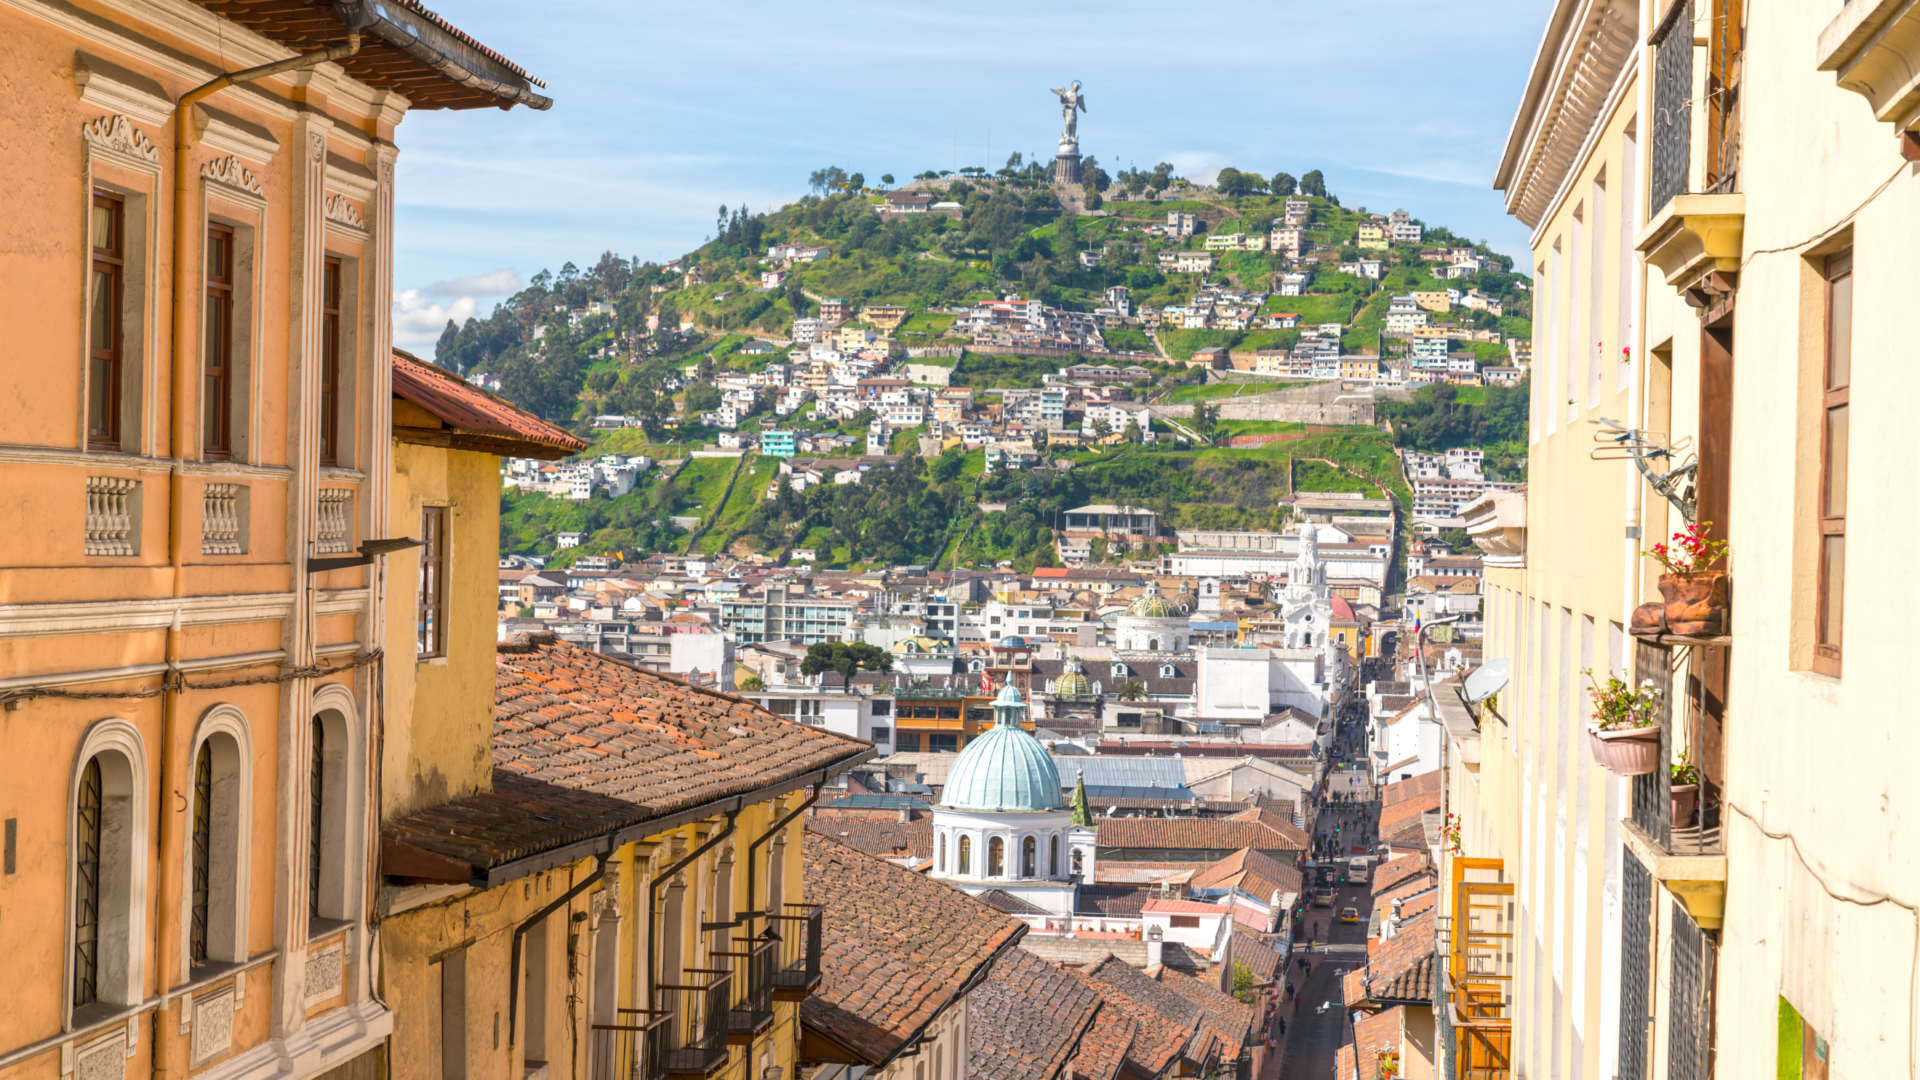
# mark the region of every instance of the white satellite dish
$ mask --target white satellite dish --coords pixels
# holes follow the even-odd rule
[[[1464,683],[1464,696],[1469,703],[1478,704],[1498,693],[1509,682],[1511,663],[1508,658],[1497,658],[1487,662],[1466,676]]]

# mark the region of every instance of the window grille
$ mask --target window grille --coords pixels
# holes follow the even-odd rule
[[[321,489],[318,496],[316,530],[316,551],[321,554],[341,554],[352,552],[352,490],[343,488]]]
[[[1622,849],[1622,956],[1620,1010],[1620,1045],[1617,1080],[1650,1080],[1649,1049],[1651,990],[1650,985],[1652,956],[1651,925],[1653,885],[1651,874],[1631,851]]]
[[[133,479],[107,476],[92,476],[87,479],[84,554],[94,556],[128,556],[137,554],[135,530],[139,482]]]
[[[1671,827],[1670,772],[1663,766],[1653,772],[1631,778],[1631,810],[1633,823],[1663,850],[1671,850]],[[1672,759],[1672,685],[1669,647],[1636,639],[1633,678],[1634,685],[1650,680],[1660,695],[1655,717],[1660,737],[1659,761],[1664,764]]]
[[[1713,1000],[1717,959],[1716,944],[1699,926],[1678,901],[1673,904],[1672,927],[1672,979],[1670,993],[1669,1080],[1706,1080],[1711,1076]]]
[[[76,867],[73,998],[75,1008],[97,1001],[102,860],[103,780],[100,762],[95,758],[89,760],[83,771],[76,807]]]
[[[1649,217],[1656,216],[1673,196],[1687,192],[1690,162],[1694,0],[1679,0],[1650,41],[1654,49],[1654,104]]]
[[[319,716],[312,719],[312,745],[309,774],[309,819],[308,913],[310,921],[320,918],[321,898],[321,869],[323,854],[323,834],[326,810],[325,801],[325,724]]]
[[[237,484],[206,484],[203,490],[202,552],[207,555],[224,555],[244,553],[240,507],[242,486]]]

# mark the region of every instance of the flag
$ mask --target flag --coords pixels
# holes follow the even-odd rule
[[[982,674],[981,685],[981,689],[983,693],[993,693],[992,681],[990,671]]]

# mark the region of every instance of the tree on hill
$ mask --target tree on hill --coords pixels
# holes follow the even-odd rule
[[[890,173],[881,175],[883,176],[880,177],[882,185],[889,186],[893,185],[895,177]]]
[[[1322,171],[1316,169],[1307,173],[1300,179],[1298,189],[1302,194],[1324,198],[1328,198]]]
[[[1295,178],[1290,174],[1283,172],[1279,172],[1274,175],[1269,185],[1270,193],[1277,197],[1286,197],[1295,193],[1297,184]]]

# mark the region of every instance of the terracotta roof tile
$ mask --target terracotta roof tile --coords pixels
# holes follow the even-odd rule
[[[1401,1050],[1402,1016],[1401,1008],[1397,1006],[1373,1015],[1360,1018],[1353,1025],[1353,1072],[1342,1073],[1343,1077],[1357,1075],[1360,1080],[1378,1080],[1378,1062],[1377,1051],[1385,1050],[1397,1053]]]
[[[502,398],[465,382],[457,375],[396,348],[392,357],[393,394],[436,416],[456,433],[481,440],[483,450],[498,442],[497,453],[550,458],[566,456],[587,449],[588,443]]]
[[[1202,1011],[1205,1023],[1220,1043],[1220,1063],[1231,1063],[1238,1060],[1247,1043],[1254,1021],[1254,1010],[1203,980],[1162,966],[1155,975],[1156,980],[1196,1005]]]
[[[1077,1054],[1069,1061],[1066,1074],[1067,1080],[1116,1080],[1141,1029],[1139,1024],[1124,1008],[1105,1004],[1103,998],[1103,1006],[1096,1016],[1093,1026],[1082,1039]],[[1071,972],[1075,977],[1085,979],[1078,972]]]
[[[814,832],[805,839],[804,858],[808,901],[825,905],[823,983],[800,1007],[802,1022],[878,1062],[901,1048],[923,1026],[951,1004],[982,966],[1014,955],[1008,948],[1025,933],[1025,925],[956,889],[858,851]]]
[[[1023,950],[1015,948],[996,961],[986,980],[968,995],[968,1076],[996,1080],[1053,1080],[1084,1040],[1103,1004],[1093,984]]]
[[[1375,870],[1372,881],[1373,890],[1376,895],[1391,888],[1410,877],[1428,871],[1427,856],[1417,853],[1393,858],[1381,864]]]
[[[1284,959],[1277,950],[1261,938],[1235,928],[1231,942],[1231,956],[1235,962],[1245,965],[1254,977],[1263,982],[1272,982],[1280,972]]]
[[[1201,818],[1109,818],[1098,821],[1098,847],[1137,850],[1232,851],[1249,847],[1261,850],[1303,851],[1308,844],[1305,834],[1288,823],[1284,831],[1264,822]]]
[[[826,835],[868,854],[884,858],[897,858],[911,856],[924,859],[932,856],[932,823],[928,817],[901,824],[896,817],[882,818],[870,815],[830,814],[823,813],[807,820],[807,830]]]
[[[1172,1065],[1193,1040],[1200,1027],[1201,1011],[1189,1001],[1167,989],[1118,958],[1109,955],[1083,969],[1110,1007],[1118,1007],[1140,1026],[1126,1057],[1128,1071],[1147,1077],[1158,1076]]]
[[[1303,879],[1299,870],[1250,848],[1245,848],[1213,864],[1193,876],[1188,883],[1191,889],[1236,888],[1263,902],[1271,902],[1273,892],[1300,894],[1303,889]]]
[[[486,870],[540,852],[807,775],[857,757],[869,744],[817,728],[787,722],[744,699],[696,687],[560,641],[550,634],[533,634],[497,647],[492,789],[383,823],[383,837]]]

